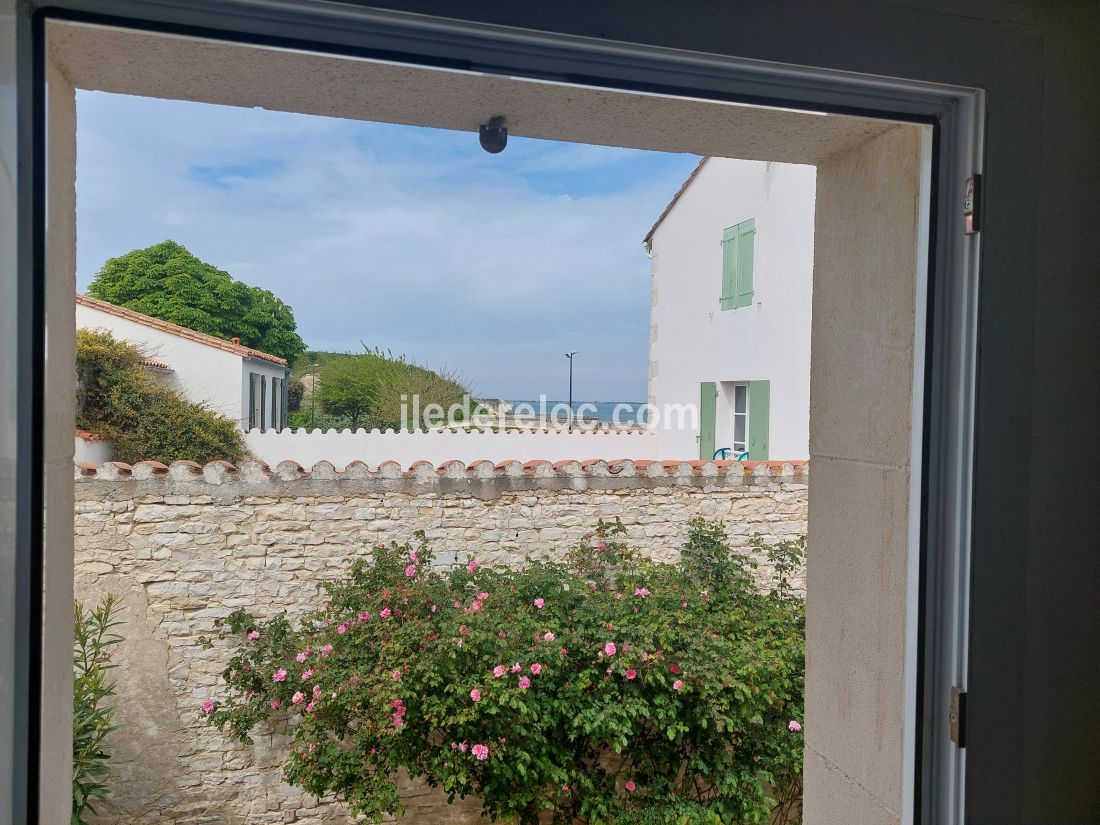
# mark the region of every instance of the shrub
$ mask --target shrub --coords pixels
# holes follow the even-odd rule
[[[303,375],[307,367],[312,375],[315,363],[321,369],[315,384],[316,411],[312,407],[312,400],[292,422],[293,426],[309,426],[311,422],[322,429],[367,427],[381,429],[410,430],[443,424],[448,413],[453,410],[455,420],[464,421],[471,417],[476,408],[461,377],[449,369],[431,370],[380,348],[365,348],[362,353],[309,352],[295,367]],[[437,404],[445,414],[430,422],[425,408]]]
[[[491,569],[476,563],[436,572],[428,544],[377,547],[343,579],[323,585],[328,602],[294,628],[284,616],[262,623],[240,610],[226,619],[227,632],[244,635],[242,645],[224,672],[226,699],[203,702],[211,723],[246,742],[256,726],[269,720],[286,723],[293,741],[283,772],[286,780],[317,796],[335,794],[373,822],[403,809],[394,779],[400,768],[455,797],[478,795],[488,816],[535,824],[545,813],[557,823],[767,823],[774,808],[796,809],[802,756],[804,612],[802,603],[780,579],[763,590],[754,585],[752,560],[730,550],[722,527],[695,521],[680,564],[639,561],[622,540],[622,525],[605,523],[563,563],[532,562],[523,570]],[[788,543],[783,552],[798,554],[798,543]]]
[[[112,649],[122,641],[122,637],[110,631],[121,624],[115,618],[117,600],[109,594],[98,606],[86,611],[81,603],[74,603],[74,691],[72,804],[71,825],[82,825],[85,810],[95,812],[92,801],[106,796],[109,791],[105,781],[109,772],[106,736],[117,727],[112,724],[113,709],[105,701],[115,693],[115,683],[108,678],[108,671],[115,666],[111,661]]]
[[[113,441],[115,459],[130,463],[147,459],[168,463],[177,460],[191,460],[203,463],[215,460],[237,461],[248,455],[238,423],[191,401],[156,382],[141,365],[142,354],[134,345],[114,339],[108,332],[77,330],[77,369],[78,385],[77,426],[106,436]]]

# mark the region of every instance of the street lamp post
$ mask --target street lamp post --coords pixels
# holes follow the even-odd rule
[[[316,371],[320,364],[310,364],[312,381],[311,384],[311,430],[315,429],[315,412],[317,383],[317,376]]]
[[[573,359],[577,352],[576,350],[564,353],[569,362],[569,383],[568,402],[569,406],[568,431],[571,432],[573,428]]]

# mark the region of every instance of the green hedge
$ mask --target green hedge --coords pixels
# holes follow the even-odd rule
[[[215,460],[239,461],[249,455],[238,423],[186,399],[178,393],[159,384],[141,364],[142,354],[131,344],[116,340],[107,332],[77,330],[77,372],[78,384],[77,427],[109,437],[114,445],[114,459],[129,463],[150,460],[168,463],[177,460],[191,460],[203,463]]]

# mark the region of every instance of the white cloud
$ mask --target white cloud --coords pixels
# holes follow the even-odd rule
[[[360,341],[389,348],[433,365],[446,364],[470,378],[479,392],[512,398],[564,392],[564,349],[582,349],[577,365],[578,397],[645,399],[649,275],[640,239],[693,163],[692,159],[589,146],[516,141],[499,157],[479,152],[473,136],[249,110],[81,93],[78,99],[78,185],[79,281],[84,287],[105,258],[170,237],[242,280],[270,289],[292,305],[303,337],[312,348],[357,349]]]

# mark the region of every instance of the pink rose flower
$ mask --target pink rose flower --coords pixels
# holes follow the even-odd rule
[[[627,669],[625,675],[628,680],[632,680],[636,678],[637,672],[633,669]]]
[[[604,644],[603,650],[604,654],[608,656],[614,656],[617,652],[617,648],[614,643],[610,641]]]
[[[533,603],[536,608],[541,609],[544,607],[545,601],[543,598],[540,597],[535,599]]]
[[[315,670],[311,668],[304,670],[301,674],[301,681],[307,681],[315,674]]]
[[[454,609],[461,609],[461,604],[459,601],[455,601],[453,604]]]
[[[401,727],[404,723],[403,716],[401,713],[396,712],[392,714],[392,727]]]
[[[418,551],[414,549],[409,551],[409,557],[411,561],[416,562],[418,559]]]
[[[480,565],[477,561],[471,560],[468,564],[466,569],[468,574],[473,574]]]
[[[260,634],[258,630],[253,630],[248,633],[248,638],[251,640],[256,640],[260,638]]]
[[[277,710],[281,705],[281,700],[275,699],[270,702],[270,706],[273,710]]]
[[[366,611],[365,611],[358,614],[358,618],[360,622],[365,622],[371,620],[371,613]]]
[[[481,611],[482,607],[482,603],[478,600],[474,600],[471,604],[470,611],[475,613]]]
[[[322,656],[326,656],[332,653],[333,647],[331,644],[326,644],[322,647],[321,652]]]
[[[305,694],[300,691],[296,691],[292,697],[292,704],[297,705],[301,703],[305,698]]]
[[[542,638],[546,641],[551,641],[555,640],[555,634],[552,632],[547,632]]]
[[[462,753],[466,753],[468,749],[468,744],[465,740],[459,744],[458,748]]]
[[[380,612],[380,617],[384,619],[389,618],[392,614],[392,610],[388,607],[384,607]]]
[[[524,675],[519,678],[518,683],[520,688],[526,690],[531,686],[531,681],[528,677]]]
[[[507,669],[502,665],[497,665],[493,670],[493,676],[496,678],[500,678],[504,676]]]
[[[215,704],[212,699],[207,698],[202,701],[201,706],[204,713],[208,714],[212,714],[215,709]]]
[[[791,720],[788,725],[788,729],[793,732],[798,732],[802,731],[802,727],[800,723],[796,720]]]
[[[471,751],[478,761],[488,760],[489,752],[487,745],[478,743],[472,746]]]
[[[542,665],[539,663],[533,663],[530,667],[530,672],[534,675],[539,675],[542,669]]]
[[[280,668],[273,675],[273,681],[277,682],[281,682],[285,681],[288,672],[284,669]]]
[[[680,673],[681,669],[679,665],[674,663],[670,667],[670,672],[674,674]]]
[[[522,670],[522,666],[517,662],[511,666],[510,670],[513,674],[518,673]]]
[[[632,780],[626,780],[625,787],[628,792],[633,792],[636,788],[636,783]]]
[[[634,595],[643,598],[651,595],[651,591],[648,589],[643,587],[641,588],[636,588],[634,591]]]
[[[305,706],[305,712],[312,713],[315,708],[315,701],[311,701]]]
[[[310,654],[308,651],[301,651],[295,657],[297,662],[301,664],[305,662]]]
[[[400,680],[402,676],[401,670],[397,669],[392,672],[392,678],[396,680]]]
[[[337,629],[338,634],[342,635],[346,634],[348,629],[346,624],[340,624]]]
[[[562,647],[560,651],[561,655],[567,655],[568,652],[566,648]]]
[[[674,690],[679,691],[683,688],[684,684],[682,680],[677,679],[672,686]]]
[[[475,688],[470,691],[470,696],[471,700],[475,702],[479,702],[481,698],[481,694],[479,690]]]
[[[416,576],[417,570],[415,564],[411,564],[406,567],[404,572],[406,576],[411,578]]]
[[[481,592],[477,594],[477,599],[483,601],[487,600],[489,598],[489,594],[486,592]]]

